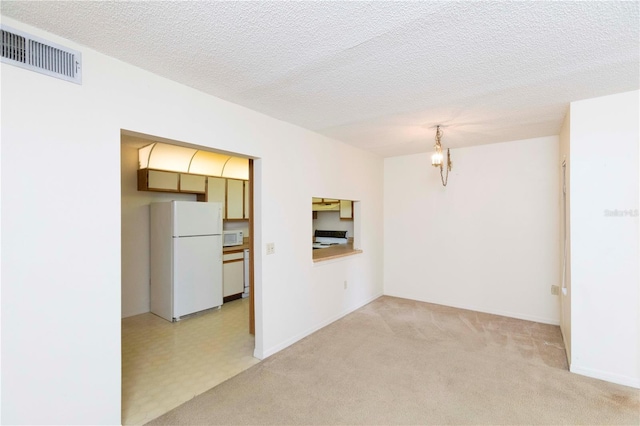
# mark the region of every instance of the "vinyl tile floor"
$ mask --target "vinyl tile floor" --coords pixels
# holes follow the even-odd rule
[[[223,305],[221,309],[213,309],[184,318],[178,322],[172,323],[150,313],[122,319],[122,425],[139,425],[148,422],[256,364],[260,361],[253,357],[254,337],[249,332],[249,299],[239,299]]]

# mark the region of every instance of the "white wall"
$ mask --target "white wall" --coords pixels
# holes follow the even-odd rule
[[[571,103],[571,273],[572,277],[571,316],[571,371],[640,388],[640,275],[639,266],[640,252],[638,236],[639,220],[638,215],[624,215],[624,211],[638,212],[639,200],[639,92],[635,91]],[[622,211],[624,216],[608,216],[607,211]]]
[[[558,284],[559,253],[558,244],[559,219],[558,162],[558,137],[547,137],[451,150],[453,168],[446,188],[441,185],[439,171],[431,166],[429,153],[385,159],[384,192],[384,225],[385,247],[384,294],[554,324],[559,324],[559,297],[551,295],[550,286]]]
[[[120,136],[123,129],[255,157],[255,181],[256,356],[265,357],[382,294],[382,159],[341,143],[182,86],[2,16],[3,23],[83,52],[83,82],[80,86],[4,64],[0,65],[2,90],[2,173],[13,178],[2,183],[2,424],[116,424],[120,422],[121,231]],[[318,265],[311,261],[309,200],[317,193],[361,201],[362,254]],[[275,242],[276,254],[265,257],[264,243]],[[349,280],[348,290],[343,289],[343,280]]]

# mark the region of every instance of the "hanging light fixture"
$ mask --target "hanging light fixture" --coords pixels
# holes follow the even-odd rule
[[[436,143],[434,147],[435,151],[432,157],[432,166],[440,168],[441,181],[443,186],[446,186],[448,181],[448,175],[452,168],[452,162],[451,162],[449,149],[447,149],[446,159],[447,162],[446,169],[447,167],[446,176],[443,174],[443,164],[444,160],[441,143],[442,131],[439,124],[436,129],[436,134],[435,139]]]

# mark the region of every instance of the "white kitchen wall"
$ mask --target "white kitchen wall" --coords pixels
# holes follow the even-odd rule
[[[384,221],[385,251],[384,294],[554,324],[559,324],[559,297],[551,294],[551,285],[558,285],[559,256],[558,237],[559,228],[558,137],[554,136],[451,150],[453,165],[447,188],[441,185],[439,171],[431,166],[429,153],[385,159],[384,192]]]
[[[139,191],[137,189],[138,149],[142,144],[139,139],[124,135],[122,139],[121,158],[121,230],[122,249],[121,254],[121,290],[122,310],[121,314],[122,318],[150,311],[149,298],[149,282],[150,278],[149,265],[149,203],[174,200],[195,201],[197,196],[191,194],[185,194]]]
[[[116,424],[120,423],[121,231],[120,137],[122,129],[254,157],[256,177],[255,188],[256,356],[266,357],[382,294],[383,160],[366,152],[178,84],[3,16],[3,24],[78,50],[83,54],[83,85],[77,85],[5,64],[0,65],[2,90],[2,174],[2,198],[2,424]],[[361,201],[362,254],[314,265],[311,260],[309,200],[318,193]],[[276,254],[265,256],[264,245],[274,242]]]
[[[639,204],[640,169],[638,157],[639,153],[640,119],[639,92],[635,91],[572,103],[570,120],[571,204],[571,371],[589,376],[640,388],[640,278]]]

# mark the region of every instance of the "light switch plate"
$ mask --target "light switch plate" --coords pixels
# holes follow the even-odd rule
[[[267,243],[266,246],[266,253],[267,255],[271,255],[275,253],[275,244],[273,243]]]

